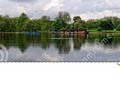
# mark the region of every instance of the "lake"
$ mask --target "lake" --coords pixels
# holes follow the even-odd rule
[[[9,34],[5,33],[7,34],[0,34],[0,44],[4,45],[6,48],[8,52],[8,57],[6,61],[5,62],[116,62],[120,61],[120,34],[111,34],[113,33],[106,34],[102,33],[102,34],[97,33],[97,34],[82,35],[74,34],[68,35],[67,33],[66,35],[62,34],[48,34],[44,33],[40,34],[30,33],[32,34],[27,33],[21,34]],[[5,61],[1,61],[3,62]]]

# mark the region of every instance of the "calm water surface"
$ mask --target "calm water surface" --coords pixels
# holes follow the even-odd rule
[[[14,62],[12,61],[17,62],[38,61],[43,62],[49,61],[52,62],[56,61],[60,62],[61,61],[65,61],[69,62],[69,61],[73,62],[81,61],[79,62],[84,62],[89,61],[87,62],[98,61],[96,62],[103,61],[107,62],[114,61],[120,61],[120,34],[90,34],[89,36],[79,35],[71,35],[53,34],[0,34],[0,44],[2,44],[7,48],[9,56],[7,61]]]

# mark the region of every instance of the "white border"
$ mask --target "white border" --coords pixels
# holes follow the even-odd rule
[[[0,63],[0,90],[120,90],[119,86],[120,80],[120,66],[119,66],[115,63],[68,63],[70,64],[62,63],[33,63],[29,64],[25,63],[8,63],[4,64]]]

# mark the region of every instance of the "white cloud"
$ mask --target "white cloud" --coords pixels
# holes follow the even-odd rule
[[[0,0],[0,14],[5,15],[5,14],[9,14],[12,18],[13,17],[20,15],[22,11],[23,12],[27,13],[30,18],[39,18],[44,15],[48,15],[52,18],[54,18],[60,10],[61,11],[68,11],[71,15],[73,18],[76,15],[80,15],[83,19],[98,18],[100,18],[104,16],[109,16],[111,15],[116,16],[120,16],[120,3],[119,5],[120,0]]]
[[[51,0],[51,2],[47,4],[46,5],[46,6],[42,9],[46,11],[52,8],[53,7],[55,7],[59,5],[59,1],[57,0]]]
[[[19,2],[33,2],[38,0],[10,0],[8,1]]]
[[[17,6],[17,8],[18,12],[22,13],[22,12],[26,13],[25,7],[19,6]]]

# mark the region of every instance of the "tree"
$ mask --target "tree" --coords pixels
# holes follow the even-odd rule
[[[41,19],[35,19],[33,20],[34,28],[35,31],[40,31],[42,26],[41,21]]]
[[[6,16],[0,16],[0,26],[1,32],[5,32],[9,31],[10,21],[10,19],[8,15],[4,15]]]
[[[87,21],[86,24],[86,28],[90,30],[93,29],[95,29],[99,27],[99,22],[101,21],[97,20],[91,19]]]
[[[76,23],[78,21],[82,21],[81,17],[79,16],[75,16],[73,19],[74,23]]]
[[[74,24],[67,24],[65,28],[66,30],[70,30],[74,28],[73,25]]]
[[[0,24],[0,31],[2,32],[6,32],[6,31],[7,27],[6,29],[7,23],[5,21],[1,21]]]
[[[5,20],[2,20],[6,23],[5,30],[6,32],[9,31],[9,27],[11,22],[10,23],[10,19],[9,15],[6,14],[3,18]]]
[[[71,18],[69,13],[64,11],[60,11],[62,12],[58,12],[58,16],[56,17],[54,22],[53,22],[52,26],[54,30],[58,31],[62,29],[65,29],[67,24],[67,23],[71,21]]]
[[[11,18],[10,20],[9,31],[11,32],[15,32],[16,30],[16,24],[17,18]]]
[[[49,22],[50,21],[50,17],[48,16],[43,16],[42,15],[41,20],[45,22]]]
[[[64,21],[63,20],[61,21],[58,19],[54,21],[52,25],[52,26],[55,31],[59,31],[64,28],[66,27],[67,23]]]
[[[75,29],[84,29],[85,27],[85,21],[80,18],[80,16],[76,16],[73,18],[74,24],[73,22],[74,28]]]
[[[116,26],[115,30],[120,31],[120,22],[117,27]]]
[[[104,30],[113,30],[114,29],[113,25],[114,26],[112,22],[113,21],[107,20],[101,20],[100,25],[100,27]]]
[[[23,12],[17,20],[17,24],[16,28],[17,26],[17,31],[23,31],[23,26],[28,19],[29,21],[29,17],[24,13]]]
[[[30,32],[45,30],[52,30],[50,31],[54,30],[58,31],[66,29],[66,30],[73,29],[87,29],[89,30],[94,29],[99,31],[104,30],[120,30],[120,18],[116,17],[105,17],[101,19],[91,19],[86,21],[82,20],[80,16],[75,16],[73,19],[73,23],[69,23],[71,20],[70,14],[68,12],[62,11],[60,12],[59,12],[56,18],[54,19],[56,20],[51,21],[49,16],[43,15],[45,16],[43,16],[39,19],[29,19],[29,17],[24,13],[23,13],[18,17],[12,18],[7,15],[4,16],[0,15],[0,32],[13,32],[30,31]]]
[[[69,13],[64,11],[60,11],[62,12],[58,12],[58,16],[55,18],[61,21],[63,21],[67,23],[71,21],[71,18]]]
[[[111,16],[109,17],[104,17],[102,20],[110,21],[107,23],[112,22],[110,23],[115,29],[117,27],[120,22],[120,19],[117,17],[116,16],[112,17]]]
[[[114,26],[114,29],[117,30],[120,24],[120,18],[119,18],[115,16],[113,17],[107,17],[110,18]]]
[[[27,20],[23,26],[23,29],[24,31],[33,32],[34,28],[34,25],[32,20]]]
[[[101,32],[99,31],[102,31],[102,29],[103,28],[99,27],[98,26],[97,31]]]
[[[52,26],[51,27],[52,24],[50,20],[50,17],[48,16],[42,16],[41,19],[41,30],[48,30],[46,31],[51,30]]]
[[[58,20],[54,21],[52,25],[53,29],[53,30],[58,31],[62,28],[62,24],[61,24],[60,20],[56,19]]]

